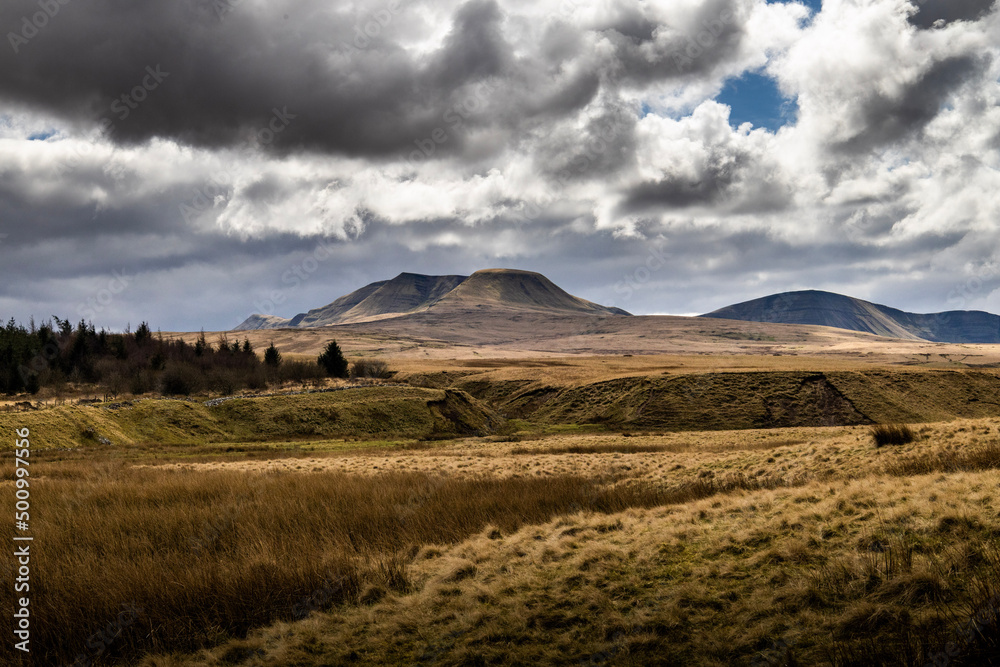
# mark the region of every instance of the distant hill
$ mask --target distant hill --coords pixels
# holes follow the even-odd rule
[[[470,276],[453,275],[437,276],[403,273],[390,280],[372,283],[338,299],[327,305],[296,316],[291,319],[255,314],[246,319],[235,330],[291,328],[306,328],[365,322],[429,311],[440,312],[485,308],[495,311],[523,311],[604,315],[630,315],[625,310],[602,306],[568,294],[540,273],[507,269],[489,269],[476,272]]]
[[[954,343],[1000,343],[1000,316],[981,311],[951,311],[928,314],[917,314],[830,292],[810,290],[777,294],[725,307],[700,317],[760,322],[827,326],[897,338]]]

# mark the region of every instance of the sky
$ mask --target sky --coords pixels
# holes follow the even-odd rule
[[[1000,312],[1000,14],[989,0],[815,0],[806,3],[753,0],[352,0],[334,3],[314,0],[4,0],[0,8],[0,318],[59,317],[117,330],[144,320],[160,330],[229,329],[254,312],[289,317],[401,272],[456,275],[497,267],[539,271],[573,294],[638,314],[699,313],[776,292],[820,288],[922,313],[966,308]]]

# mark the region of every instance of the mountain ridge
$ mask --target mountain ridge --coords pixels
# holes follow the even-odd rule
[[[374,321],[417,313],[482,308],[516,311],[545,311],[600,315],[631,315],[626,311],[597,304],[567,293],[540,273],[511,269],[483,269],[469,276],[455,275],[432,276],[404,272],[389,280],[375,281],[326,305],[288,319],[270,315],[253,314],[233,330],[247,330],[287,328],[307,328]]]
[[[1000,343],[1000,316],[983,311],[949,311],[925,314],[913,313],[840,294],[818,290],[804,290],[775,294],[727,306],[698,317],[789,324],[820,325],[896,338],[948,343]]]

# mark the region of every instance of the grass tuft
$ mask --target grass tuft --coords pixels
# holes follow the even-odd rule
[[[870,434],[876,447],[905,445],[916,440],[916,435],[912,429],[907,425],[903,424],[879,424],[874,426],[870,430]]]

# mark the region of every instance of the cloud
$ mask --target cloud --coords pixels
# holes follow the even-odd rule
[[[954,56],[932,63],[912,81],[889,93],[877,90],[862,100],[859,106],[858,131],[848,138],[837,142],[836,148],[851,154],[879,150],[888,143],[899,141],[921,132],[925,126],[935,118],[949,99],[959,88],[982,75],[989,67],[989,57]]]
[[[842,291],[916,310],[934,310],[997,246],[1000,180],[1000,18],[990,2],[827,0],[814,16],[803,4],[740,0],[584,3],[578,0],[356,0],[346,3],[183,0],[69,2],[37,25],[38,0],[11,0],[0,9],[0,209],[1,313],[70,316],[118,270],[136,271],[137,281],[99,314],[110,324],[160,319],[175,328],[229,327],[269,300],[283,316],[316,307],[363,284],[405,271],[459,274],[498,264],[542,271],[575,293],[637,312],[699,312],[771,291],[811,287]],[[776,131],[733,123],[731,109],[716,100],[728,80],[749,73],[770,78],[799,111]],[[331,245],[330,259],[294,288],[282,279],[322,242]],[[651,247],[662,248],[669,261],[638,284]],[[968,305],[1000,299],[983,286]]]
[[[925,29],[944,26],[956,21],[975,21],[981,18],[991,11],[996,0],[916,0],[918,10],[907,19],[912,25]]]

